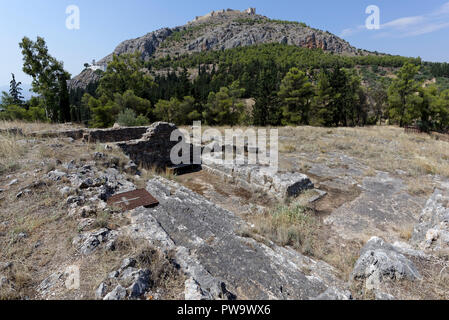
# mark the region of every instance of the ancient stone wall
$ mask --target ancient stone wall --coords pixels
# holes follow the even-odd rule
[[[83,139],[86,142],[95,143],[99,142],[100,143],[115,142],[133,140],[140,139],[147,131],[149,127],[125,127],[121,128],[103,129],[89,130],[84,132]]]
[[[123,142],[117,144],[123,151],[129,157],[137,164],[146,167],[156,167],[163,168],[171,165],[170,156],[171,149],[178,143],[170,141],[170,137],[172,132],[178,128],[173,124],[158,122],[150,126],[142,137],[141,139]]]

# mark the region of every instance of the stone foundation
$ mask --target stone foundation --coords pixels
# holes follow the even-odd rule
[[[233,163],[223,164],[212,161],[203,160],[202,168],[205,170],[222,178],[227,182],[234,183],[250,191],[254,191],[261,190],[270,194],[279,199],[284,199],[290,197],[295,197],[307,190],[313,189],[314,185],[306,175],[300,173],[284,172],[278,172],[266,166],[256,165],[237,165]]]
[[[147,131],[151,127],[125,127],[121,128],[103,129],[90,130],[86,131],[83,135],[83,139],[85,142],[96,143],[101,143],[116,142],[133,140],[140,139]]]
[[[170,139],[171,133],[178,128],[173,124],[158,122],[150,126],[142,137],[141,139],[117,143],[117,146],[121,148],[126,155],[137,164],[146,167],[153,167],[164,168],[171,165],[170,156],[171,149],[178,143],[176,142],[171,142]]]

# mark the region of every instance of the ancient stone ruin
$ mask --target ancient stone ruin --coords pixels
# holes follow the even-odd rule
[[[224,9],[216,11],[213,11],[203,16],[196,16],[193,22],[197,22],[207,20],[208,18],[220,16],[229,15],[243,14],[254,15],[256,14],[256,8],[249,8],[247,9],[242,11],[238,10],[228,9]]]
[[[125,153],[133,162],[146,168],[153,168],[164,169],[178,167],[171,162],[170,155],[172,149],[179,141],[170,141],[171,135],[178,128],[173,124],[162,122],[157,122],[148,127],[122,127],[107,129],[82,129],[67,131],[33,133],[32,136],[53,137],[68,137],[90,143],[113,143]],[[279,172],[263,165],[240,165],[233,163],[218,163],[207,158],[203,158],[200,168],[220,177],[227,182],[235,184],[251,192],[264,191],[279,199],[297,196],[306,190],[314,189],[314,185],[306,175],[296,172]],[[244,151],[258,153],[258,149],[245,146]],[[192,160],[194,145],[189,145]],[[196,146],[203,150],[205,146]],[[235,146],[233,152],[237,152]]]

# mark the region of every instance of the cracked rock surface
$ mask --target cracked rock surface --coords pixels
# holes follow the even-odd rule
[[[175,250],[177,261],[188,278],[186,285],[186,298],[217,299],[312,299],[330,296],[348,299],[351,294],[345,290],[345,286],[335,275],[335,270],[328,264],[308,258],[289,248],[282,248],[270,242],[268,246],[251,239],[239,236],[239,231],[246,223],[230,212],[221,208],[188,189],[174,182],[159,177],[148,181],[147,188],[161,203],[155,208],[137,208],[131,215],[132,223],[128,230],[130,235],[141,237],[166,250]]]

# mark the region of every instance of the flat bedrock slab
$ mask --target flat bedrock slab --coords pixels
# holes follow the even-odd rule
[[[129,235],[146,239],[151,243],[166,250],[175,250],[176,259],[189,280],[186,296],[202,299],[306,299],[323,298],[322,294],[349,299],[351,294],[345,290],[345,286],[336,276],[336,271],[328,264],[308,258],[290,248],[283,248],[269,242],[270,246],[258,242],[253,239],[239,236],[241,229],[247,227],[245,222],[230,212],[223,209],[190,190],[174,182],[161,178],[156,178],[148,182],[147,190],[159,200],[160,204],[154,208],[140,208],[133,211],[131,217],[132,223],[129,227]]]
[[[330,225],[343,238],[349,240],[357,239],[362,240],[366,238],[366,235],[377,235],[381,236],[389,241],[397,241],[397,238],[392,238],[403,226],[413,225],[417,222],[420,210],[424,205],[425,199],[407,194],[407,186],[402,179],[391,177],[388,173],[380,172],[375,177],[365,177],[360,185],[361,193],[357,198],[350,202],[344,204],[332,212],[332,214],[324,219],[325,223]]]

